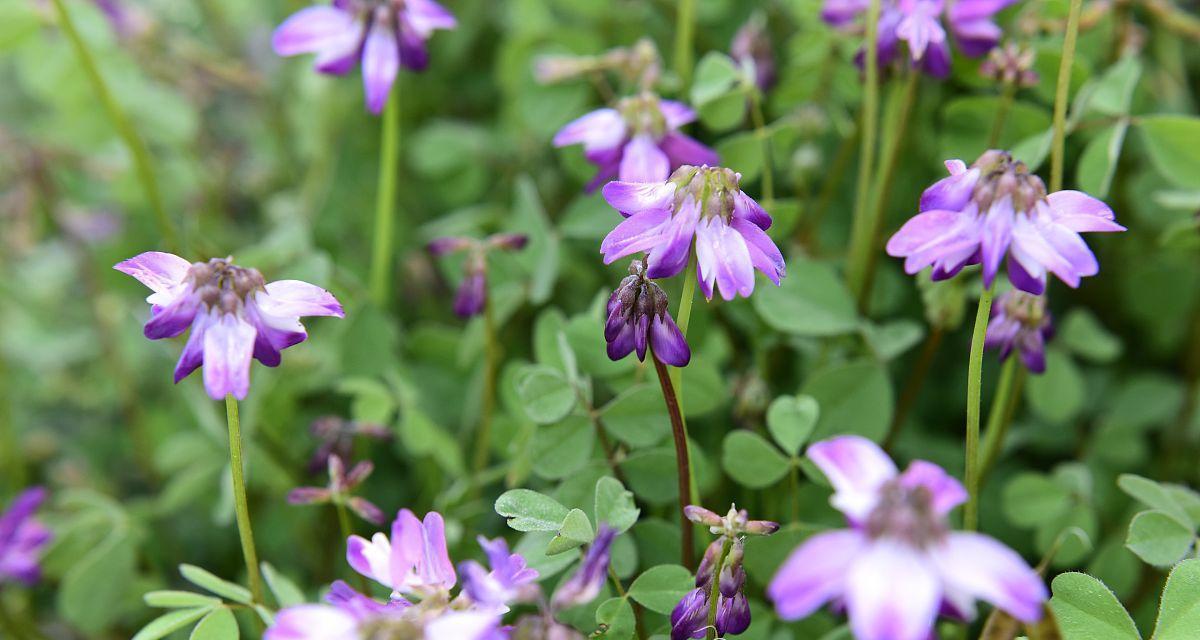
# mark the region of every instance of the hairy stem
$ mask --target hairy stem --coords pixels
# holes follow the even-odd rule
[[[872,182],[872,172],[875,162],[879,96],[878,77],[878,52],[877,33],[882,0],[871,0],[867,11],[864,64],[865,68],[864,93],[860,127],[860,151],[855,203],[850,239],[848,273],[850,288],[858,298],[863,288],[864,280],[861,275],[865,254],[870,252],[870,247],[866,246],[869,228],[868,213],[870,209],[870,190]]]
[[[1082,0],[1070,0],[1070,4],[1060,65],[1057,80],[1053,119],[1053,136],[1051,150],[1051,168],[1049,192],[1061,191],[1063,183],[1066,125],[1066,119],[1069,102],[1070,85],[1082,5]]]
[[[982,361],[984,342],[994,294],[990,288],[984,288],[980,298],[972,338],[968,371],[965,475],[968,498],[964,511],[964,530],[976,530],[978,515],[980,412],[982,377]]]
[[[731,541],[728,537],[724,537],[720,553],[716,561],[713,566],[713,573],[710,587],[709,600],[709,609],[706,621],[706,640],[715,640],[717,635],[715,625],[720,593],[719,582],[721,569],[727,555],[728,555],[731,545]]]
[[[244,461],[242,447],[242,438],[237,400],[231,395],[227,395],[225,399],[229,437],[230,459],[236,518],[244,559],[247,567],[249,584],[253,603],[264,603],[262,585],[256,548],[250,518],[244,474]]]
[[[664,400],[670,419],[676,455],[679,501],[679,515],[681,531],[681,560],[683,565],[689,569],[694,569],[693,546],[693,526],[686,516],[684,510],[689,503],[691,491],[691,473],[687,435],[680,407],[666,365],[651,351],[651,358],[654,363],[661,387]]]
[[[381,308],[386,305],[391,293],[391,279],[394,261],[395,209],[396,184],[398,167],[400,98],[399,91],[394,90],[386,104],[383,115],[374,236],[369,285],[372,303]]]

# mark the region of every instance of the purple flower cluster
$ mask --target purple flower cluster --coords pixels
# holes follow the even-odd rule
[[[716,152],[677,130],[696,119],[695,111],[680,102],[661,99],[649,92],[623,99],[614,107],[603,108],[589,113],[567,124],[554,136],[553,143],[557,148],[582,143],[588,161],[600,169],[587,188],[590,192],[613,178],[629,182],[660,182],[667,179],[672,170],[683,165],[717,164],[718,158]]]
[[[316,54],[315,69],[324,74],[344,75],[361,62],[367,107],[376,114],[382,111],[401,66],[416,71],[426,69],[429,59],[426,42],[435,30],[456,28],[456,20],[450,12],[433,0],[333,0],[332,4],[308,7],[292,15],[276,29],[271,43],[278,55],[287,56],[310,53]]]
[[[959,159],[945,162],[951,175],[928,188],[921,197],[919,214],[908,221],[888,242],[887,251],[890,256],[905,258],[905,271],[912,275],[931,265],[933,280],[949,279],[967,265],[982,264],[984,284],[990,288],[1006,257],[1009,280],[1019,289],[1037,295],[1044,291],[1048,272],[1072,287],[1079,286],[1081,278],[1098,274],[1099,263],[1079,234],[1085,232],[1117,232],[1126,230],[1116,222],[1112,210],[1101,201],[1078,191],[1066,190],[1048,194],[1043,181],[1005,151],[992,150],[986,152],[969,167]]]
[[[230,258],[191,263],[172,253],[146,252],[117,264],[114,268],[137,279],[154,292],[146,299],[152,306],[150,319],[144,327],[145,337],[152,339],[170,338],[191,331],[175,370],[174,378],[177,383],[203,364],[204,386],[212,399],[221,399],[230,394],[240,400],[248,394],[250,365],[252,357],[269,367],[279,366],[282,350],[304,341],[308,334],[299,319],[305,316],[345,317],[341,305],[327,290],[299,280],[286,280],[267,283],[256,269],[235,266]]]
[[[524,248],[528,240],[527,235],[511,233],[501,233],[490,236],[482,242],[467,237],[444,237],[435,239],[428,244],[428,250],[435,256],[443,256],[464,251],[468,252],[463,278],[457,294],[454,306],[455,313],[462,318],[469,318],[483,312],[487,301],[486,257],[488,252],[495,249],[517,251]]]
[[[8,582],[17,582],[27,585],[32,585],[38,582],[41,576],[40,562],[43,549],[53,538],[51,531],[40,522],[34,515],[46,498],[47,492],[43,487],[33,487],[17,495],[9,506],[0,516],[0,586]]]
[[[979,533],[950,531],[946,520],[950,511],[967,499],[967,492],[959,482],[933,463],[915,460],[902,474],[879,446],[860,436],[840,436],[811,445],[807,455],[824,473],[835,490],[830,502],[846,516],[851,528],[815,534],[794,551],[770,583],[767,594],[784,620],[802,619],[829,601],[846,612],[857,640],[927,640],[939,613],[963,620],[974,618],[976,598],[987,601],[1028,624],[1040,620],[1048,593],[1039,575],[1015,552],[994,539]]]
[[[689,260],[694,239],[700,288],[709,300],[718,289],[724,299],[731,300],[738,295],[747,297],[755,290],[754,269],[759,270],[777,285],[787,272],[781,252],[765,232],[773,221],[760,205],[740,190],[740,175],[726,168],[685,165],[676,170],[665,182],[614,182],[605,186],[603,193],[608,203],[627,218],[602,240],[601,251],[606,264],[636,253],[645,252],[647,256],[646,276],[653,279],[670,277],[682,272]]]
[[[993,304],[985,340],[985,348],[999,351],[1001,361],[1007,359],[1015,348],[1019,353],[1020,359],[1027,369],[1035,374],[1045,372],[1045,344],[1054,334],[1053,318],[1047,308],[1045,297],[1032,295],[1021,291],[1008,291],[998,296]]]
[[[668,311],[668,301],[666,295],[660,287],[646,277],[645,260],[635,260],[629,267],[630,275],[623,279],[608,301],[607,309],[608,313],[604,333],[607,344],[607,355],[614,361],[622,359],[635,350],[639,360],[644,361],[648,347],[659,360],[668,365],[682,367],[689,363],[691,356],[690,348],[685,338]]]
[[[265,640],[359,640],[366,637],[409,637],[430,640],[504,640],[509,634],[500,622],[509,605],[538,598],[537,572],[526,567],[524,557],[509,552],[505,541],[480,539],[490,563],[490,572],[474,561],[460,564],[465,583],[461,593],[453,600],[449,594],[458,579],[448,555],[442,515],[430,511],[422,521],[407,509],[402,509],[391,527],[391,537],[379,532],[369,541],[354,535],[348,541],[347,560],[355,570],[393,590],[390,600],[382,604],[339,581],[333,585],[326,604],[292,606],[281,610],[264,636]],[[406,594],[420,596],[415,603],[405,598]]]
[[[905,42],[913,65],[936,77],[945,77],[950,72],[951,56],[947,33],[948,28],[960,51],[969,57],[979,57],[989,52],[999,41],[1003,33],[993,19],[996,14],[1018,0],[882,0],[877,34],[878,48],[878,59],[881,65],[889,64],[898,57],[900,41]],[[826,0],[822,12],[823,19],[834,27],[849,30],[854,28],[867,11],[870,0]]]
[[[365,520],[377,524],[383,524],[384,514],[379,508],[365,498],[352,495],[357,488],[374,471],[374,465],[369,461],[359,462],[347,472],[342,458],[337,455],[329,455],[327,459],[329,482],[328,487],[298,487],[289,492],[287,500],[292,505],[304,505],[333,503],[345,506]]]

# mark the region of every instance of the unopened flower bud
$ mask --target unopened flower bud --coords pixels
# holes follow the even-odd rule
[[[347,506],[360,517],[367,521],[377,525],[382,525],[385,520],[385,516],[381,509],[369,501],[362,497],[354,496],[347,501]]]
[[[473,246],[475,242],[469,238],[452,236],[436,238],[428,243],[427,250],[433,255],[438,257],[465,250]]]
[[[294,505],[307,505],[328,503],[331,499],[332,493],[329,489],[318,487],[298,487],[290,491],[287,496],[288,503]]]
[[[524,248],[528,241],[528,236],[524,234],[514,233],[502,233],[492,235],[486,240],[489,247],[507,250],[519,250]]]
[[[695,523],[710,527],[717,526],[721,526],[722,520],[716,513],[702,507],[695,505],[689,505],[684,508],[684,513],[687,518]]]

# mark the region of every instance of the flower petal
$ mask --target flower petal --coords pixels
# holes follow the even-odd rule
[[[664,236],[671,231],[672,216],[669,210],[647,210],[631,216],[616,226],[602,241],[600,250],[607,265],[623,257],[650,249],[661,245]]]
[[[917,550],[901,543],[882,538],[869,545],[857,558],[846,576],[846,604],[851,627],[857,640],[928,640],[942,599],[941,589],[935,567]]]
[[[700,215],[700,206],[692,197],[688,196],[671,218],[669,223],[663,230],[659,243],[649,248],[646,276],[653,279],[671,277],[683,271],[690,255],[692,242]]]
[[[265,284],[266,295],[256,296],[255,302],[260,309],[273,315],[288,317],[323,316],[344,317],[344,310],[335,297],[328,291],[320,287],[298,280],[282,280]]]
[[[356,41],[360,30],[360,25],[352,13],[327,5],[318,5],[303,9],[293,14],[277,27],[272,37],[272,47],[279,56],[289,56],[306,53],[317,53],[340,45],[350,33]]]
[[[386,12],[380,11],[373,22],[367,35],[364,47],[362,63],[362,72],[367,105],[371,112],[377,114],[381,113],[388,99],[400,65],[400,55],[395,33],[387,23]]]
[[[773,222],[771,216],[753,199],[748,196],[743,192],[737,191],[733,196],[734,209],[733,210],[733,217],[749,221],[763,230],[769,229]]]
[[[264,633],[263,640],[355,640],[359,639],[358,622],[353,615],[337,607],[327,605],[307,604],[284,608],[277,614],[272,625]]]
[[[866,535],[856,530],[837,530],[817,534],[810,537],[794,550],[777,572],[767,588],[767,597],[774,602],[777,614],[784,620],[794,620],[807,617],[825,603],[842,597],[848,569],[867,544]]]
[[[184,332],[192,323],[200,308],[200,299],[189,292],[183,292],[164,306],[155,306],[152,310],[152,318],[145,324],[143,334],[150,339],[159,339],[175,337]]]
[[[625,146],[619,170],[619,177],[621,181],[642,182],[663,182],[669,177],[670,169],[670,162],[667,156],[657,145],[652,137],[644,133],[633,137]]]
[[[208,326],[213,319],[213,315],[206,313],[197,313],[193,321],[188,339],[177,363],[174,373],[174,383],[178,383],[202,365],[204,356],[204,335]]]
[[[830,503],[840,510],[854,523],[862,523],[876,503],[879,488],[898,474],[893,462],[877,444],[861,436],[845,435],[821,441],[810,446],[806,455],[823,471],[835,491]]]
[[[143,253],[114,265],[114,269],[131,276],[157,293],[169,291],[183,282],[192,264],[177,255],[164,252],[151,251]]]
[[[666,122],[668,128],[675,129],[692,122],[696,119],[696,113],[692,108],[681,102],[670,100],[659,100],[659,106],[660,110]]]
[[[950,532],[945,543],[931,551],[931,556],[938,569],[948,595],[955,594],[955,600],[983,599],[1024,622],[1033,623],[1042,617],[1042,605],[1049,595],[1041,578],[1017,553],[991,537],[973,532]]]
[[[966,207],[981,173],[978,169],[967,169],[965,164],[960,160],[950,160],[945,163],[951,175],[936,182],[924,191],[920,200],[920,212],[938,210],[959,211]]]
[[[653,351],[656,357],[665,364],[677,367],[685,367],[690,361],[691,352],[684,336],[674,321],[669,315],[665,313],[656,317],[650,325],[650,340]]]
[[[391,570],[392,544],[384,533],[375,533],[370,541],[356,535],[350,536],[347,541],[347,562],[358,573],[390,588],[397,588],[393,583]]]
[[[938,465],[922,460],[913,460],[900,477],[901,485],[910,489],[918,487],[923,487],[931,494],[933,510],[940,516],[944,516],[957,506],[965,502],[968,496],[966,490],[962,484]]]
[[[696,232],[696,247],[700,277],[711,284],[715,280],[721,295],[725,300],[731,300],[739,294],[747,298],[754,290],[753,266],[746,243],[740,234],[718,217],[703,220],[698,226]],[[705,268],[713,270],[706,273]]]
[[[765,274],[774,284],[779,285],[782,278],[786,276],[786,264],[780,251],[771,239],[760,227],[745,220],[736,217],[731,220],[731,225],[743,238],[748,249],[753,266]]]
[[[605,200],[614,208],[626,216],[646,210],[664,210],[669,208],[676,188],[674,183],[649,182],[631,182],[615,181],[607,184],[603,187],[602,193]]]
[[[554,146],[559,147],[582,143],[587,151],[616,148],[624,141],[626,132],[625,122],[617,110],[610,108],[602,108],[584,115],[569,123],[559,130],[553,139]]]
[[[435,29],[454,29],[457,25],[457,20],[449,10],[434,0],[408,0],[403,4],[404,20],[419,34],[424,37],[428,37]]]
[[[1076,232],[1117,232],[1127,230],[1122,226],[1117,224],[1112,210],[1105,203],[1082,192],[1069,190],[1049,194],[1046,199],[1054,222]]]
[[[687,135],[677,132],[669,132],[658,142],[659,146],[669,159],[671,167],[677,167],[685,165],[704,166],[702,165],[715,166],[719,163],[719,155],[712,149]]]
[[[1016,213],[1013,208],[1011,196],[1006,195],[991,206],[983,218],[981,226],[981,254],[984,286],[990,288],[999,269],[1001,263],[1007,252],[1011,239],[1012,227]]]
[[[221,313],[218,318],[211,319],[204,336],[204,367],[203,374],[205,387],[211,398],[219,400],[230,394],[240,400],[245,398],[249,387],[249,372],[256,332],[253,326],[231,313]]]

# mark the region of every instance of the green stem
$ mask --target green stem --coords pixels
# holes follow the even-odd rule
[[[1023,369],[1019,366],[1017,357],[1010,357],[1003,368],[992,403],[985,432],[979,477],[980,486],[984,482],[999,456],[1012,416],[1012,411],[1018,398],[1021,386]]]
[[[674,58],[675,70],[681,81],[682,88],[686,90],[690,86],[692,70],[692,63],[693,35],[695,24],[696,0],[679,0],[676,17],[676,33]]]
[[[249,584],[253,603],[264,603],[260,572],[249,512],[244,475],[244,464],[239,414],[237,400],[230,394],[225,397],[229,437],[230,459],[236,518],[242,550],[248,573]]]
[[[865,276],[863,269],[870,248],[867,244],[870,226],[867,218],[870,207],[870,192],[872,172],[875,162],[879,96],[878,77],[878,52],[877,33],[882,0],[871,0],[868,8],[866,24],[864,64],[865,68],[864,93],[860,127],[861,132],[859,162],[855,203],[850,240],[848,270],[849,286],[858,298],[864,286]]]
[[[716,630],[715,625],[720,593],[719,588],[720,571],[731,546],[731,540],[726,536],[723,541],[721,551],[716,561],[713,566],[713,573],[711,581],[709,599],[709,609],[706,621],[706,636],[707,640],[715,640],[716,636]]]
[[[627,592],[611,563],[608,566],[608,575],[618,596],[623,599],[627,599]],[[643,626],[641,607],[637,602],[631,603],[633,611],[634,611],[636,638],[643,638],[646,636]]]
[[[0,353],[0,461],[8,472],[12,492],[16,492],[22,489],[26,483],[26,468],[24,462],[24,457],[21,453],[21,440],[16,421],[13,418],[9,386],[5,384],[7,376],[7,365]]]
[[[1004,85],[993,122],[987,145],[988,150],[997,148],[1010,111],[1015,98],[1017,88],[1015,82],[1006,82]]]
[[[899,154],[905,135],[921,74],[914,69],[910,69],[904,82],[898,104],[893,101],[894,113],[890,109],[886,119],[889,124],[888,134],[885,140],[883,162],[875,181],[878,187],[873,199],[867,226],[865,240],[861,246],[859,260],[862,265],[861,270],[857,275],[861,282],[858,299],[860,309],[866,309],[872,285],[876,261],[879,254],[877,250],[883,218],[883,210],[889,198]]]
[[[496,341],[492,306],[489,300],[485,300],[483,315],[485,342],[485,364],[479,428],[477,432],[473,462],[474,476],[478,478],[486,466],[490,451],[492,415],[494,411],[495,378],[498,356],[498,346]]]
[[[977,525],[979,478],[979,442],[983,347],[994,294],[990,288],[984,288],[979,301],[972,338],[968,367],[966,441],[965,476],[968,498],[964,511],[964,530],[975,530]]]
[[[370,290],[372,302],[378,307],[385,307],[390,296],[395,234],[395,199],[398,168],[400,93],[394,89],[385,106],[383,115],[375,225],[370,276]],[[399,76],[396,81],[398,87]]]
[[[690,463],[690,456],[686,428],[676,393],[666,366],[651,350],[650,356],[654,363],[671,424],[676,457],[678,488],[679,516],[681,532],[681,559],[683,566],[690,569],[694,568],[694,547],[692,522],[686,516],[685,509],[688,505],[694,488]]]
[[[1069,10],[1061,61],[1058,72],[1053,120],[1053,136],[1051,154],[1050,192],[1061,191],[1063,183],[1066,122],[1072,72],[1082,4],[1082,0],[1071,0]]]
[[[342,538],[342,544],[345,545],[353,534],[353,530],[343,496],[337,495],[333,501],[337,515]],[[362,593],[370,593],[370,586],[365,577],[361,574],[357,574],[359,586]]]
[[[754,86],[750,88],[751,114],[756,136],[759,138],[762,168],[762,198],[764,207],[769,209],[774,200],[773,175],[773,166],[769,132],[767,131],[762,102],[762,95]]]
[[[52,0],[59,19],[60,27],[70,41],[80,63],[109,119],[129,151],[145,196],[155,216],[159,230],[169,250],[179,251],[179,237],[175,227],[166,210],[145,143],[135,130],[126,114],[114,98],[103,77],[87,45],[77,29],[63,0]]]

